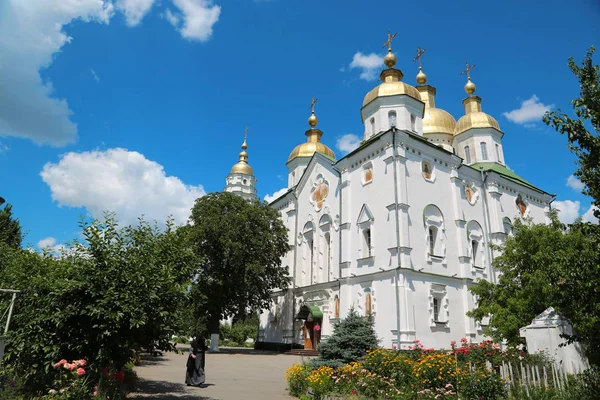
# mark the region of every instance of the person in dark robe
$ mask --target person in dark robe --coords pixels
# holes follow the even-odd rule
[[[201,386],[205,381],[205,351],[209,349],[206,345],[206,341],[204,337],[198,337],[192,341],[186,366],[186,374],[185,383],[189,386]]]

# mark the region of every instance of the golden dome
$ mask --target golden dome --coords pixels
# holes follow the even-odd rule
[[[457,123],[453,116],[446,111],[438,108],[425,107],[424,116],[422,122],[423,130],[423,134],[444,133],[452,135],[454,134]]]
[[[416,80],[419,85],[423,85],[426,83],[427,79],[427,75],[424,73],[423,73],[421,68],[419,68],[419,72],[416,77]]]
[[[456,135],[465,131],[472,128],[492,128],[496,129],[500,131],[499,123],[491,116],[481,111],[476,112],[471,112],[461,117],[456,124],[455,135]]]
[[[316,153],[320,153],[335,159],[335,153],[327,146],[320,142],[307,142],[299,145],[295,147],[288,158],[288,162],[298,157],[312,157]]]
[[[421,100],[419,92],[416,88],[401,81],[393,81],[389,82],[384,82],[379,85],[366,94],[363,103],[363,107],[365,106],[377,98],[382,97],[398,95],[407,95],[411,97],[420,101]]]
[[[242,152],[239,153],[239,161],[231,168],[230,174],[240,174],[253,175],[253,169],[249,166],[248,161],[248,154],[246,151],[248,147],[246,141],[246,137],[248,129],[246,127],[244,141],[242,145]]]
[[[468,81],[464,87],[465,92],[470,95],[474,94],[474,93],[476,90],[476,86],[471,80],[469,76]]]

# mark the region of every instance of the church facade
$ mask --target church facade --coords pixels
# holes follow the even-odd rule
[[[465,314],[475,307],[476,300],[468,288],[479,278],[495,282],[498,278],[490,263],[498,254],[490,245],[500,245],[512,231],[512,221],[519,217],[530,217],[536,222],[548,221],[551,202],[554,197],[524,180],[506,167],[502,142],[503,133],[495,119],[483,111],[467,66],[468,81],[464,88],[468,96],[463,102],[465,114],[457,120],[435,104],[436,89],[428,84],[420,66],[416,87],[402,81],[403,73],[395,68],[396,58],[390,46],[380,78],[382,82],[365,96],[361,111],[365,128],[364,139],[356,150],[337,160],[333,151],[323,144],[313,104],[306,141],[293,150],[288,159],[288,191],[270,204],[279,211],[289,231],[290,250],[281,263],[289,268],[292,281],[289,289],[272,293],[272,307],[261,314],[258,341],[263,348],[276,344],[314,349],[332,333],[334,324],[345,317],[351,308],[363,315],[372,314],[381,346],[407,349],[417,338],[425,347],[448,348],[451,341],[466,337],[473,343],[482,340],[485,321],[480,324]],[[249,179],[243,173],[238,179]]]

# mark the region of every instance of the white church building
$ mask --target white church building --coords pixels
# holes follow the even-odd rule
[[[465,113],[457,120],[435,104],[436,89],[428,84],[426,75],[419,69],[416,87],[403,82],[403,73],[394,67],[397,59],[389,46],[379,85],[366,94],[360,111],[365,128],[364,139],[357,149],[338,160],[333,151],[321,142],[323,132],[317,128],[318,120],[313,110],[304,142],[293,149],[288,160],[288,191],[272,202],[288,229],[290,250],[281,263],[289,269],[292,282],[287,290],[274,292],[272,307],[261,314],[257,347],[265,348],[298,347],[314,349],[333,332],[334,323],[345,317],[351,307],[363,315],[372,314],[381,346],[407,349],[417,338],[425,347],[448,348],[451,341],[466,337],[473,342],[482,341],[482,325],[466,315],[477,303],[468,289],[479,277],[495,283],[497,274],[490,265],[497,253],[489,244],[501,244],[511,232],[511,221],[519,217],[530,217],[536,222],[548,222],[551,203],[554,197],[524,180],[506,167],[502,142],[503,133],[496,119],[482,111],[482,99],[478,97],[467,66],[468,81],[465,87],[468,97],[463,100]],[[227,178],[227,190],[252,198],[257,195],[245,143],[239,160]]]

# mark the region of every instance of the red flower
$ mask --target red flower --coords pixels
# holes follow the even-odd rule
[[[121,382],[124,382],[125,378],[125,375],[123,371],[121,371],[116,374],[115,375],[114,379]]]
[[[357,391],[354,389],[352,392],[353,395],[357,395]]]
[[[108,373],[108,369],[106,368],[105,367],[102,371],[102,375],[107,375]]]

